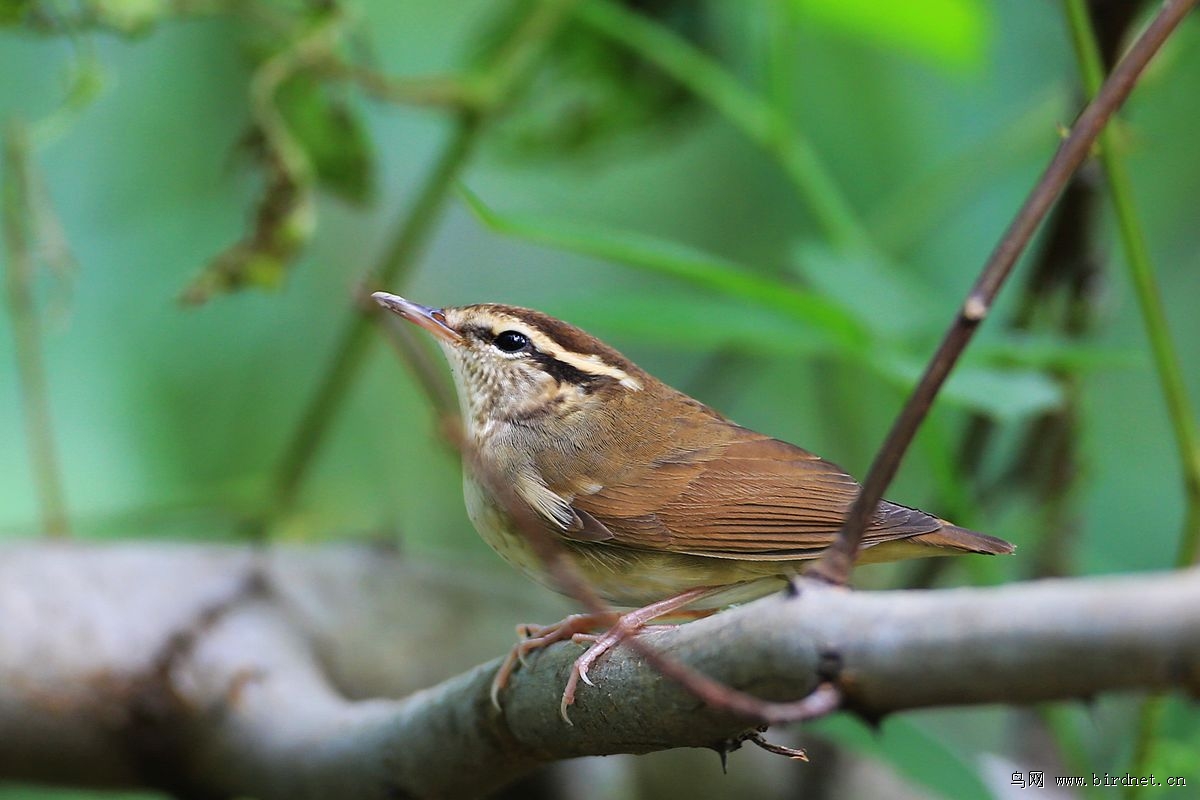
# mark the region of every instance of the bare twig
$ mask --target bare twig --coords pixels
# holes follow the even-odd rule
[[[1075,170],[1083,163],[1107,121],[1129,95],[1146,65],[1198,0],[1169,0],[1113,71],[1093,101],[1084,110],[988,260],[920,380],[889,433],[838,536],[810,572],[839,585],[848,581],[862,534],[895,473],[906,450],[949,373],[992,306],[998,292],[1050,208]]]
[[[793,748],[766,741],[760,732],[757,731],[747,736],[746,740],[766,751],[775,754],[798,760],[808,761],[807,752],[801,748]],[[819,690],[814,690],[815,697]]]

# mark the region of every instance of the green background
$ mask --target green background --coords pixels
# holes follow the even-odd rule
[[[226,12],[177,15],[156,2],[127,5],[164,13],[132,35],[88,27],[74,41],[19,25],[0,30],[0,119],[25,121],[35,132],[31,160],[78,265],[69,276],[39,271],[35,284],[55,438],[74,536],[90,539],[145,537],[234,540],[264,504],[285,443],[326,368],[364,272],[376,261],[452,129],[446,112],[377,102],[345,83],[330,89],[368,136],[374,199],[365,207],[319,192],[317,228],[276,291],[253,288],[186,308],[176,298],[203,264],[243,235],[263,179],[237,145],[253,120],[246,90],[265,47],[258,21]],[[489,127],[460,181],[492,211],[547,233],[641,234],[702,252],[827,299],[920,364],[1080,106],[1079,78],[1062,9],[1055,3],[926,2],[904,12],[800,0],[792,3],[677,3],[675,21],[745,87],[766,97],[807,137],[884,258],[859,267],[833,244],[779,164],[719,113],[680,89],[668,103],[636,102],[562,56],[539,74],[502,121]],[[427,248],[401,285],[377,286],[434,306],[493,301],[535,307],[578,324],[616,346],[645,368],[746,425],[820,452],[861,477],[904,396],[903,385],[860,363],[785,313],[623,263],[499,234],[453,193]],[[980,337],[974,381],[940,403],[887,495],[1012,540],[1022,547],[1011,560],[955,565],[942,581],[1013,581],[1029,576],[1043,511],[1027,494],[1002,492],[981,504],[952,465],[968,413],[995,420],[1001,444],[988,463],[1000,465],[1035,413],[1064,402],[1056,380],[1039,366],[1038,347],[1051,350],[1078,382],[1080,466],[1066,506],[1078,526],[1068,567],[1081,575],[1162,569],[1173,563],[1183,511],[1177,455],[1106,203],[1090,249],[1104,266],[1094,332],[1079,345],[1045,334],[1031,343],[1002,330],[1018,287],[1012,286]],[[473,532],[462,507],[457,461],[440,442],[427,402],[382,341],[376,341],[292,509],[271,530],[282,539],[398,538],[409,552],[504,570]],[[1200,234],[1195,133],[1200,111],[1200,21],[1192,18],[1153,64],[1122,114],[1118,133],[1190,393],[1200,393]],[[888,723],[879,737],[841,718],[816,727],[891,764],[929,791],[961,797],[983,790],[979,753],[1016,754],[1010,714],[995,710],[914,713]],[[355,2],[351,56],[390,76],[452,73],[478,60],[484,31],[502,28],[496,3]],[[39,513],[24,432],[12,326],[0,324],[0,538],[37,535]],[[1124,773],[1132,745],[1133,701],[1121,698],[1048,712],[1088,770]],[[574,147],[544,134],[574,92],[593,98],[614,121]],[[1198,785],[1194,711],[1171,703],[1164,733]],[[72,73],[81,70],[101,87],[89,101],[64,110]],[[878,567],[861,574],[865,585],[898,585],[905,570]],[[53,130],[37,125],[56,113],[65,123]]]

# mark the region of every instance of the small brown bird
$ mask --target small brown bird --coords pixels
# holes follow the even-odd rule
[[[610,347],[580,329],[537,311],[494,303],[433,309],[378,291],[372,296],[383,306],[433,334],[451,364],[459,398],[466,442],[475,457],[463,460],[467,513],[482,537],[502,558],[538,582],[560,591],[506,504],[524,502],[545,530],[560,542],[581,577],[604,599],[622,606],[646,606],[624,616],[608,635],[587,638],[596,642],[578,661],[562,701],[563,716],[590,664],[627,632],[679,608],[711,609],[770,593],[830,545],[860,487],[842,468],[798,447],[736,425],[712,409],[656,379]],[[967,553],[1008,554],[1015,548],[1006,541],[955,526],[922,511],[883,501],[863,536],[859,563]],[[494,698],[524,652],[578,635],[601,620],[579,617],[529,631],[496,678]],[[498,479],[505,490],[488,490]]]

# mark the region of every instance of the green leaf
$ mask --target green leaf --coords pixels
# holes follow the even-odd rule
[[[572,156],[604,144],[633,131],[662,129],[677,122],[697,106],[696,97],[681,84],[638,53],[615,42],[575,19],[554,39],[545,56],[545,63],[531,88],[496,127],[497,138],[508,152],[525,159]],[[639,6],[640,13],[669,27],[691,42],[705,38],[706,11],[692,0],[667,0]]]
[[[982,62],[991,25],[984,4],[978,0],[910,0],[904,3],[888,3],[875,0],[791,0],[796,10],[811,21],[867,41],[892,48],[923,59],[948,71],[961,72],[978,68]]]
[[[1106,347],[1088,342],[1084,342],[1049,333],[1042,334],[1017,331],[1003,331],[989,336],[974,343],[968,353],[974,361],[998,367],[1021,367],[1077,373],[1116,369],[1127,369],[1144,366],[1146,362],[1144,357],[1137,349]]]
[[[707,318],[685,305],[646,300],[639,316],[652,318],[662,314],[664,323],[640,321],[624,306],[613,320],[614,325],[659,335],[666,341],[669,315],[674,315],[675,330],[686,331],[690,340],[708,335],[712,344],[737,343],[742,336],[757,349],[786,353],[826,351],[845,357],[907,389],[913,386],[924,368],[924,358],[902,349],[895,333],[907,325],[903,315],[929,306],[930,300],[881,268],[881,262],[807,250],[815,262],[807,268],[819,273],[842,269],[840,280],[824,279],[828,285],[839,284],[843,303],[756,274],[735,263],[681,245],[639,234],[561,221],[498,214],[463,186],[459,189],[469,207],[486,226],[499,233],[677,278],[727,299],[707,309]],[[942,391],[942,400],[1003,420],[1017,419],[1061,404],[1061,390],[1052,378],[1035,370],[961,363]],[[773,314],[749,315],[731,310],[728,299],[746,301]],[[923,316],[936,321],[936,314],[926,309]],[[719,334],[703,332],[714,327],[724,330]]]
[[[740,265],[683,245],[636,233],[583,225],[566,221],[502,215],[493,211],[465,187],[459,189],[469,207],[486,226],[499,233],[563,250],[612,261],[646,271],[669,276],[717,294],[747,300],[803,321],[821,332],[845,351],[863,351],[869,343],[868,333],[858,321],[838,304],[794,286],[759,275]]]
[[[1153,774],[1162,782],[1166,783],[1166,776],[1188,776],[1195,775],[1200,765],[1200,734],[1194,734],[1189,737],[1185,736],[1173,737],[1158,737],[1151,748],[1152,758],[1146,766],[1147,772]]]
[[[947,380],[938,396],[938,402],[946,402],[984,414],[1002,423],[1012,422],[1046,411],[1060,407],[1064,400],[1061,388],[1052,377],[1036,370],[992,368],[974,363],[960,363]],[[925,367],[925,362],[905,353],[882,353],[872,362],[882,374],[894,380],[907,390],[916,384]]]
[[[901,779],[898,783],[898,791],[907,791],[909,796],[962,797],[982,798],[991,796],[977,766],[949,741],[936,734],[936,728],[902,716],[887,716],[880,725],[868,726],[852,714],[827,716],[810,724],[814,730],[851,750],[864,756],[879,758],[893,768]],[[923,793],[906,782],[911,781],[925,788]]]
[[[303,149],[316,173],[318,185],[349,202],[364,205],[374,197],[373,149],[365,127],[347,104],[332,95],[326,87],[305,76],[299,76],[290,80],[279,89],[275,101],[289,131]]]
[[[835,250],[822,243],[806,242],[796,248],[795,267],[808,284],[824,295],[837,301],[866,327],[887,339],[939,331],[951,317],[940,302],[915,282],[910,274],[904,274],[881,255],[865,251]]]
[[[708,352],[730,348],[758,356],[805,357],[820,355],[846,356],[848,352],[821,329],[795,317],[734,300],[692,296],[686,299],[649,297],[644,294],[607,295],[605,304],[586,303],[562,305],[558,310],[566,319],[585,321],[587,326],[621,335],[631,341],[646,342],[683,351]],[[1063,401],[1061,389],[1053,377],[1034,369],[1015,365],[993,366],[976,357],[958,366],[939,395],[939,401],[984,414],[999,421],[1013,421],[1059,406]],[[907,391],[913,388],[925,365],[922,359],[910,353],[881,346],[868,353],[851,354],[851,360]]]
[[[585,327],[620,336],[630,341],[643,342],[687,352],[708,352],[731,349],[755,355],[795,357],[839,352],[839,347],[822,330],[800,319],[742,301],[705,296],[657,297],[641,293],[605,293],[605,303],[586,302],[561,304],[555,311],[567,319],[586,322]]]

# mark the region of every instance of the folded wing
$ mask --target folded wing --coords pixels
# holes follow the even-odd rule
[[[577,513],[591,518],[613,534],[609,544],[733,559],[784,560],[814,557],[832,541],[859,489],[859,484],[838,466],[796,446],[721,421],[725,441],[700,448],[682,447],[591,495],[576,497],[572,504]],[[929,514],[884,501],[872,520],[863,538],[863,547],[940,530],[942,522]]]

